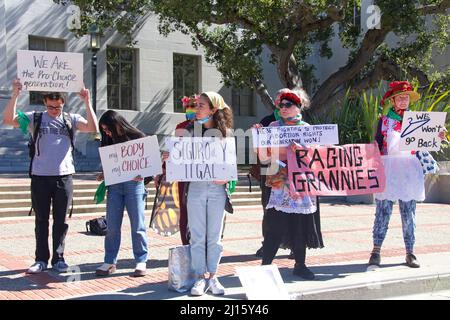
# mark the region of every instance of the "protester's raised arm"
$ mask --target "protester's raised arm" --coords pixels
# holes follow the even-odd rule
[[[19,125],[17,118],[16,109],[17,99],[22,89],[22,85],[19,79],[15,79],[12,83],[12,87],[13,87],[11,99],[8,102],[3,113],[3,123],[6,125],[10,125],[16,127],[20,126]]]
[[[77,128],[82,132],[97,132],[99,131],[98,127],[98,123],[96,115],[93,110],[91,104],[89,90],[85,88],[84,88],[80,91],[79,95],[86,105],[87,121],[79,121],[77,124]]]

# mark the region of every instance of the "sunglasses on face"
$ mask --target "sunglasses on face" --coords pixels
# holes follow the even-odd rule
[[[287,108],[288,109],[292,107],[292,106],[297,104],[291,102],[287,102],[285,103],[280,103],[278,106],[279,109]]]

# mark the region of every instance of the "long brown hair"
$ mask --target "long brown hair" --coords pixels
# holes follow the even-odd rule
[[[222,108],[224,109],[219,109],[214,113],[212,118],[214,123],[214,128],[218,129],[222,134],[223,138],[228,136],[228,129],[234,128],[233,127],[233,113],[231,109],[232,108]],[[209,98],[206,94],[201,94],[201,96],[207,99],[209,104],[210,109],[213,110],[214,106]]]

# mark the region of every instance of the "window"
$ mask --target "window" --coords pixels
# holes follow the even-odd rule
[[[184,112],[181,100],[182,96],[189,96],[199,93],[199,65],[200,57],[196,56],[177,54],[173,54],[173,77],[174,85],[173,83],[174,93],[173,95],[174,99],[174,112]]]
[[[107,103],[109,109],[137,110],[136,95],[136,50],[127,48],[117,48],[107,46]]]
[[[65,40],[61,39],[39,37],[29,35],[29,50],[48,51],[53,51],[64,52],[66,45]],[[38,104],[43,105],[43,97],[41,92],[29,92],[30,100],[30,104]]]
[[[240,89],[232,88],[232,107],[234,115],[239,116],[255,116],[255,109],[254,105],[255,101],[254,96],[254,91],[250,89],[246,88],[244,89]]]

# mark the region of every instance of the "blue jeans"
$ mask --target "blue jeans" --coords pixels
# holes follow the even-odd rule
[[[399,204],[402,223],[403,235],[406,251],[408,253],[412,253],[415,242],[415,237],[416,221],[415,216],[416,204],[416,200],[406,201],[399,200]],[[393,201],[387,200],[376,200],[376,211],[373,232],[373,238],[374,246],[381,246],[387,233],[390,218],[392,213],[393,205]]]
[[[147,261],[148,255],[148,251],[147,247],[148,241],[146,232],[145,217],[144,213],[145,207],[145,199],[147,195],[143,182],[128,181],[123,183],[112,185],[108,187],[107,202],[107,212],[106,216],[107,224],[107,233],[105,239],[105,257],[104,262],[110,264],[116,264],[121,240],[121,228],[124,211],[126,207],[130,219],[133,251],[136,263],[142,263]]]
[[[187,200],[188,222],[189,229],[191,236],[190,240],[191,256],[191,266],[195,275],[200,276],[207,272],[212,273],[216,273],[221,257],[223,249],[221,242],[221,237],[225,212],[224,210],[227,197],[225,189],[225,185],[217,185],[212,182],[190,182],[189,187]]]

